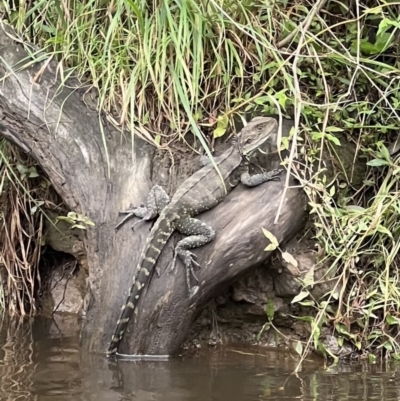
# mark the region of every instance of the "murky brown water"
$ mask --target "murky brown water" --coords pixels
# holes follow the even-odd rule
[[[123,400],[154,401],[208,401],[299,400],[355,400],[380,400],[389,401],[400,400],[400,374],[396,367],[386,368],[379,365],[359,365],[342,364],[338,367],[326,369],[321,361],[309,361],[303,364],[303,370],[296,376],[290,374],[296,366],[296,359],[289,354],[278,352],[267,352],[258,348],[232,348],[221,350],[208,350],[200,356],[173,359],[168,361],[121,361],[110,363],[102,356],[85,356],[79,349],[79,334],[75,321],[67,319],[57,325],[49,320],[36,320],[33,325],[27,324],[0,329],[0,400],[53,400],[57,401],[72,400],[117,401]]]

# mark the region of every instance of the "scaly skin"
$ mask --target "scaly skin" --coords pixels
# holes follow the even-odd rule
[[[172,268],[178,255],[186,267],[186,277],[190,298],[198,292],[199,286],[190,287],[190,273],[197,280],[193,270],[193,264],[198,265],[193,259],[194,255],[189,249],[200,247],[213,240],[215,236],[214,230],[205,223],[192,217],[214,207],[223,200],[232,189],[240,182],[249,186],[254,186],[276,178],[283,170],[275,170],[250,177],[247,169],[243,162],[244,158],[248,158],[252,152],[262,146],[271,134],[277,131],[277,124],[275,119],[263,117],[256,117],[239,133],[239,144],[236,143],[215,160],[221,176],[217,172],[213,164],[209,163],[186,180],[178,189],[170,201],[168,196],[160,186],[154,186],[148,197],[147,208],[142,206],[124,212],[129,217],[133,215],[140,217],[144,220],[149,220],[159,216],[148,237],[140,259],[130,292],[119,319],[107,353],[109,357],[115,354],[132,315],[135,312],[142,292],[155,268],[159,255],[173,232],[177,230],[189,236],[179,241],[176,247]],[[221,175],[224,183],[222,184]]]

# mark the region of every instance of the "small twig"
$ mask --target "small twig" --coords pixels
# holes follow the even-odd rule
[[[307,32],[311,24],[311,23],[315,16],[321,9],[325,4],[327,0],[319,0],[303,22],[298,26],[298,28],[293,31],[285,38],[279,42],[276,46],[278,49],[281,48],[287,44],[296,36],[299,31],[303,31],[302,35],[302,39],[300,39],[299,45],[296,51],[300,49],[303,46],[300,46],[300,42],[303,42],[305,33]]]
[[[312,20],[318,11],[323,7],[327,0],[319,0],[304,22],[304,27],[302,31],[298,46],[294,54],[294,59],[292,67],[295,90],[295,128],[290,151],[288,167],[288,173],[286,176],[285,186],[283,192],[274,222],[274,224],[277,224],[284,202],[289,185],[290,177],[290,171],[291,171],[295,153],[297,148],[297,136],[299,128],[301,112],[301,92],[297,72],[297,65],[301,50],[304,44],[306,33],[311,24]]]

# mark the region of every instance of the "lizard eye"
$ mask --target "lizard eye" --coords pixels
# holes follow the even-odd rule
[[[261,124],[257,126],[256,129],[256,130],[260,132],[264,130],[265,126],[265,124]]]

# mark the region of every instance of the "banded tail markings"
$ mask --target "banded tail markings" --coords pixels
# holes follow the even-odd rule
[[[157,241],[162,239],[164,245],[175,229],[173,224],[167,224],[166,218],[164,215],[164,219],[158,220],[153,227],[149,237],[151,238],[145,245],[138,267],[138,271],[136,279],[133,283],[118,322],[106,355],[109,357],[116,353],[119,345],[123,337],[123,334],[129,323],[132,314],[137,314],[137,308],[143,289],[149,281],[152,271],[154,271],[159,256],[163,247],[157,246]]]

